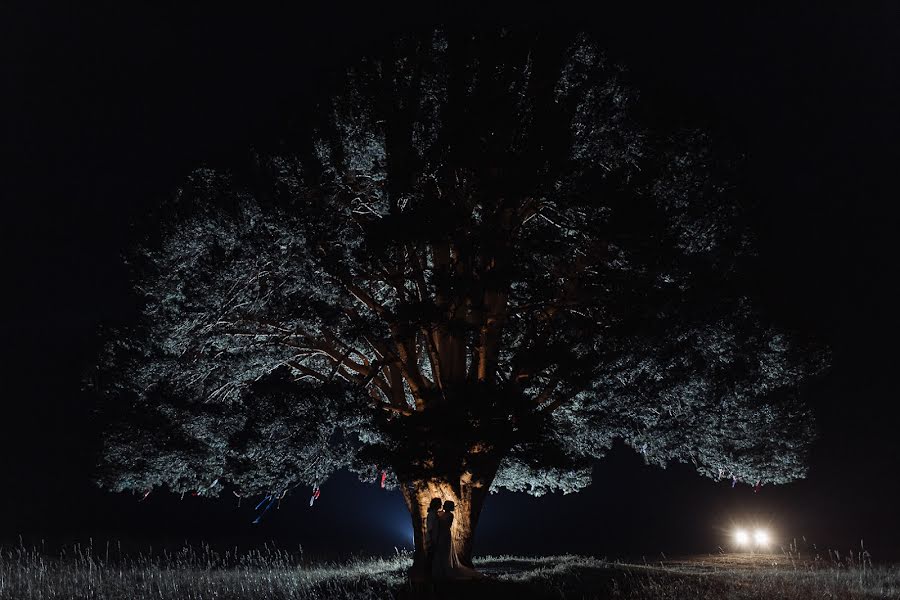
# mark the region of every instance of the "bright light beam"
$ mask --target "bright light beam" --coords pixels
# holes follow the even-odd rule
[[[735,541],[737,545],[742,546],[747,546],[750,542],[750,536],[747,531],[740,529],[735,532]]]
[[[757,529],[754,533],[754,540],[758,546],[767,546],[770,540],[768,532],[762,529]]]

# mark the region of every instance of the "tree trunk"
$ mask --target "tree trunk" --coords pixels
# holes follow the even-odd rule
[[[426,519],[428,507],[433,498],[439,498],[443,501],[452,500],[455,505],[452,533],[457,556],[462,564],[472,568],[472,563],[474,536],[480,514],[496,470],[477,477],[468,472],[457,478],[441,478],[419,479],[403,483],[401,487],[406,503],[411,515],[415,543],[414,564],[409,576],[414,579],[422,578],[425,574],[425,553],[424,544]]]

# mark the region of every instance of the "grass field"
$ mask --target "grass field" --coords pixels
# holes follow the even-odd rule
[[[873,565],[862,555],[809,557],[790,552],[769,555],[725,554],[673,560],[662,557],[654,562],[628,563],[576,556],[524,557],[506,556],[477,558],[476,565],[487,577],[483,581],[438,585],[424,589],[407,583],[406,572],[412,557],[401,552],[390,558],[357,559],[339,563],[309,563],[301,554],[270,548],[261,551],[217,553],[206,546],[156,554],[122,555],[116,547],[73,546],[51,557],[38,550],[18,547],[0,549],[0,600],[66,599],[195,600],[203,599],[262,600],[463,598],[467,600],[514,598],[518,600],[553,598],[684,599],[710,600],[745,599],[900,598],[900,568]]]

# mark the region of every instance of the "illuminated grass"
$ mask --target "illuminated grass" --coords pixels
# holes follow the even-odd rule
[[[115,549],[77,546],[65,550],[55,557],[47,557],[36,550],[19,547],[0,551],[0,600],[88,599],[183,600],[222,598],[240,600],[339,598],[392,598],[392,590],[403,583],[411,558],[400,553],[390,558],[357,559],[341,563],[304,563],[302,554],[271,548],[258,551],[217,553],[207,546],[185,548],[173,553],[120,556]]]
[[[0,600],[94,599],[173,600],[225,599],[232,600],[277,600],[416,598],[423,592],[406,582],[406,570],[411,564],[410,554],[401,552],[389,558],[355,559],[339,563],[310,563],[299,553],[270,548],[259,551],[217,553],[207,546],[187,547],[173,553],[125,555],[105,547],[73,546],[54,556],[21,547],[0,549]],[[438,597],[476,599],[514,596],[521,600],[532,598],[602,598],[675,600],[857,598],[900,598],[900,569],[874,565],[857,557],[831,554],[823,561],[786,553],[778,555],[721,555],[688,560],[633,564],[572,555],[535,557],[489,556],[478,558],[475,565],[488,577],[481,582],[446,584],[438,589]]]
[[[893,566],[874,566],[868,558],[849,553],[843,559],[840,554],[830,552],[827,558],[803,557],[788,552],[780,554],[732,554],[672,561],[665,559],[656,563],[632,564],[571,555],[533,558],[501,557],[485,557],[475,562],[478,567],[489,572],[498,566],[505,571],[497,574],[498,579],[536,586],[556,591],[557,597],[688,600],[721,600],[843,598],[851,599],[886,598],[900,598],[900,568]]]

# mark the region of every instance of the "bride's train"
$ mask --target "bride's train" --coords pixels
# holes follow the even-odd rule
[[[431,566],[431,575],[434,581],[461,580],[477,579],[483,576],[476,571],[460,563],[457,554],[451,531],[454,517],[453,511],[456,507],[452,501],[445,501],[443,510],[437,513],[437,520],[435,524],[435,542],[433,562]]]

